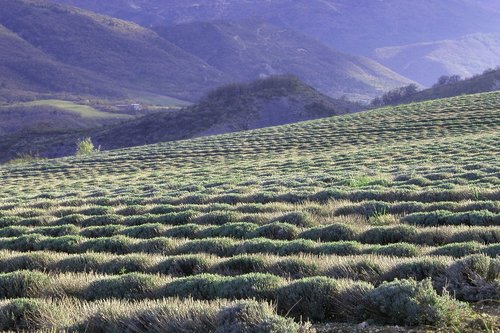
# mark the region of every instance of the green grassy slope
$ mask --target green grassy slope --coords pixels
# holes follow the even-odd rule
[[[11,105],[9,106],[14,107],[26,107],[43,106],[47,106],[63,110],[74,113],[78,115],[83,118],[113,118],[124,119],[131,118],[127,115],[123,114],[104,112],[98,110],[90,106],[86,105],[77,104],[73,102],[61,100],[35,100],[35,101],[19,103]]]
[[[209,300],[204,311],[220,321],[204,319],[217,327],[223,324],[216,301],[222,298],[274,301],[279,315],[322,322],[374,319],[375,323],[405,325],[430,324],[429,330],[447,324],[464,331],[497,330],[494,317],[483,316],[484,321],[469,322],[477,316],[433,291],[445,286],[452,296],[467,302],[500,298],[498,262],[500,235],[500,160],[498,155],[500,138],[500,92],[495,92],[431,101],[263,129],[106,152],[79,158],[72,157],[32,164],[0,167],[3,188],[0,194],[0,259],[1,281],[6,287],[24,281],[23,288],[1,290],[0,314],[18,321],[5,321],[7,330],[20,322],[32,328],[67,328],[79,323],[88,327],[119,327],[155,322],[171,325],[187,322],[182,315],[172,315],[197,305],[181,305],[163,296]],[[63,307],[81,309],[82,301],[89,301],[77,317],[46,316],[48,310]],[[42,297],[30,303],[37,317],[26,316],[27,310],[13,300],[20,297]],[[395,309],[385,304],[386,297],[397,297],[409,307]],[[397,279],[432,279],[433,284],[409,282],[383,283]],[[189,325],[204,323],[201,313],[193,311]],[[276,332],[293,332],[298,329],[282,325]],[[127,310],[127,302],[136,299],[144,301]],[[68,295],[69,300],[47,300],[55,296]],[[99,299],[118,298],[122,301],[100,303]],[[192,331],[216,331],[203,325]],[[261,309],[256,315],[261,319],[268,313]],[[436,316],[426,316],[432,308]]]

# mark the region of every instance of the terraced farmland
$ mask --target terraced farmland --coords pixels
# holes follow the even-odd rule
[[[498,330],[498,313],[478,315],[468,305],[483,304],[499,305],[500,289],[500,91],[426,102],[271,128],[99,153],[83,158],[66,158],[33,164],[0,167],[0,298],[0,329],[41,329],[103,331],[229,332],[313,332],[309,324],[340,322],[436,327],[445,325],[463,331]]]

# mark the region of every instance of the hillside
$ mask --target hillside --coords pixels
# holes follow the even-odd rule
[[[53,92],[57,93],[68,92],[97,95],[120,96],[120,91],[112,87],[106,79],[99,75],[70,65],[66,65],[59,62],[27,42],[17,35],[0,24],[0,102],[9,102],[15,100],[18,95],[29,95],[29,91],[42,93]]]
[[[356,104],[342,100],[333,99],[319,93],[293,76],[277,76],[245,84],[234,84],[223,87],[211,92],[195,105],[178,111],[152,113],[148,115],[112,126],[85,131],[70,132],[61,134],[22,133],[0,137],[0,161],[5,161],[20,153],[36,152],[43,156],[56,157],[74,154],[76,140],[89,135],[94,142],[105,150],[181,139],[253,129],[278,125],[358,111],[362,108]]]
[[[91,94],[102,85],[118,90],[124,95],[140,96],[142,91],[191,100],[195,99],[210,89],[224,82],[223,75],[202,61],[163,39],[153,32],[132,23],[99,15],[78,9],[49,3],[45,1],[1,0],[0,23],[9,31],[2,33],[1,46],[9,51],[2,53],[0,68],[2,72],[2,80],[8,85],[25,89],[76,92],[80,94]],[[95,81],[96,89],[89,83]],[[97,93],[106,94],[101,88]]]
[[[424,86],[430,86],[437,81],[438,77],[442,75],[459,75],[462,77],[469,77],[482,72],[488,68],[494,68],[500,65],[500,34],[474,34],[455,39],[413,44],[401,46],[387,47],[376,49],[373,58],[386,66],[407,77],[410,77]]]
[[[0,193],[0,321],[1,329],[119,331],[136,330],[208,333],[235,332],[313,333],[305,321],[310,321],[318,331],[364,332],[447,331],[474,332],[499,330],[497,300],[500,296],[499,246],[500,206],[498,143],[500,139],[500,91],[411,104],[269,128],[126,149],[23,165],[0,166],[2,189]]]
[[[166,27],[154,28],[158,34],[191,54],[195,55],[223,73],[234,82],[253,80],[271,75],[284,74],[293,74],[329,96],[340,97],[344,95],[353,100],[366,100],[388,90],[411,83],[411,81],[366,58],[344,54],[325,46],[314,39],[287,28],[282,28],[255,20],[242,23],[214,22],[196,22]]]
[[[463,95],[494,91],[500,91],[500,68],[484,71],[483,74],[479,74],[469,78],[460,80],[457,82],[441,84],[436,83],[430,88],[418,91],[414,93],[395,96],[390,91],[383,96],[371,102],[376,105],[380,103],[388,105],[393,105],[444,98]],[[391,95],[390,101],[384,101],[384,96]]]
[[[353,54],[371,55],[374,49],[387,46],[402,45],[455,38],[472,33],[500,33],[500,9],[497,1],[485,0],[427,0],[415,1],[407,0],[363,1],[339,0],[279,0],[275,1],[261,0],[254,1],[236,0],[231,1],[219,0],[186,0],[182,1],[170,0],[109,0],[105,1],[95,0],[56,0],[99,12],[133,21],[148,27],[191,22],[220,20],[239,21],[254,17],[263,18],[275,24],[295,30],[311,36],[332,47]]]

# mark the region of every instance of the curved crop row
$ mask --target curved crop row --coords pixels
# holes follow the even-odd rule
[[[0,238],[0,250],[27,251],[50,251],[70,253],[105,252],[118,254],[139,253],[153,253],[167,255],[206,253],[224,257],[232,256],[238,254],[264,253],[285,256],[303,253],[321,255],[347,255],[372,254],[401,257],[413,257],[426,254],[435,255],[444,255],[458,257],[476,253],[484,253],[493,257],[498,256],[500,249],[500,245],[496,244],[485,246],[476,242],[455,243],[433,248],[421,247],[407,243],[400,243],[384,245],[367,245],[352,241],[326,242],[315,242],[311,240],[303,239],[288,241],[259,238],[249,240],[239,241],[228,238],[210,238],[195,240],[183,240],[161,237],[143,240],[134,239],[123,236],[104,237],[89,239],[79,236],[48,237],[39,235],[28,235],[14,238]]]
[[[0,228],[0,237],[8,238],[26,235],[40,235],[53,237],[70,236],[79,236],[90,238],[109,237],[123,235],[131,238],[148,239],[160,237],[198,239],[221,237],[237,239],[247,239],[264,238],[278,240],[287,240],[306,239],[325,242],[342,241],[357,241],[364,244],[379,244],[383,245],[404,242],[412,244],[428,245],[432,246],[463,242],[474,241],[484,244],[500,243],[500,229],[496,227],[452,227],[418,228],[414,226],[404,225],[374,227],[370,228],[354,227],[344,223],[336,223],[310,228],[301,228],[289,223],[276,222],[260,226],[254,223],[241,222],[218,225],[206,225],[188,224],[176,226],[168,226],[157,223],[152,223],[129,227],[113,224],[83,228],[77,227],[71,224],[58,226],[36,227],[19,226]]]

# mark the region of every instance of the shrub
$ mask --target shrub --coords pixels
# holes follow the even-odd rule
[[[327,226],[315,227],[311,229],[302,232],[299,235],[300,238],[309,239],[317,241],[327,242],[346,241],[350,241],[355,239],[356,235],[355,231],[349,226],[345,224],[339,223],[335,223]]]
[[[473,241],[484,244],[500,243],[500,228],[494,227],[485,228],[481,227],[471,227],[465,231],[458,232],[452,235],[450,241],[454,243]]]
[[[8,256],[0,259],[0,272],[12,272],[20,270],[37,270],[42,271],[46,269],[56,260],[48,253],[34,252],[12,257]]]
[[[77,141],[76,146],[77,144],[76,156],[83,156],[92,154],[100,151],[100,147],[96,148],[95,148],[93,143],[92,142],[91,138],[87,137],[87,138]]]
[[[46,289],[50,286],[50,281],[48,276],[44,273],[32,271],[17,271],[12,273],[0,274],[0,298],[4,298],[41,297]]]
[[[277,293],[277,301],[278,309],[281,314],[288,314],[298,319],[304,319],[314,321],[322,321],[338,319],[339,310],[335,305],[336,299],[340,292],[340,287],[337,281],[326,277],[313,277],[311,278],[306,278],[294,281],[280,288]]]
[[[146,298],[151,298],[156,296],[154,292],[159,285],[157,276],[137,273],[132,273],[124,275],[92,281],[85,291],[85,298],[89,300],[112,298],[141,299]]]
[[[22,217],[16,216],[0,216],[0,227],[3,227],[1,228],[12,226],[19,223],[22,219]]]
[[[55,222],[55,224],[60,225],[72,224],[75,225],[80,225],[84,220],[88,218],[88,217],[82,214],[70,214],[72,215],[67,215],[59,219]]]
[[[493,244],[484,248],[481,252],[493,258],[500,257],[500,244]]]
[[[0,229],[0,237],[18,237],[22,235],[26,234],[31,230],[29,227],[23,226],[9,226],[11,227],[7,227]]]
[[[429,278],[431,278],[433,281],[445,275],[448,265],[442,261],[438,259],[429,259],[425,259],[398,264],[382,276],[381,279],[383,281],[391,281],[397,279],[412,279],[419,281]]]
[[[447,271],[445,276],[439,279],[439,286],[448,288],[458,299],[471,302],[480,301],[486,299],[500,299],[500,259],[494,259],[484,255],[478,254],[469,256],[457,261],[451,265]]]
[[[235,212],[229,211],[223,211],[221,212],[211,212],[197,217],[193,219],[193,223],[199,224],[203,224],[222,225],[228,223],[237,221],[240,217]]]
[[[119,232],[123,235],[133,238],[152,238],[160,236],[163,229],[163,225],[159,223],[147,223],[149,224],[144,224],[133,227],[129,227]]]
[[[279,255],[284,256],[295,254],[306,253],[310,253],[314,252],[317,244],[310,240],[299,239],[292,241],[284,241],[279,248],[278,253]]]
[[[248,235],[248,238],[257,238],[261,237],[266,238],[284,240],[291,240],[297,238],[299,233],[299,229],[294,225],[287,223],[282,223],[276,222],[274,223],[268,224],[257,228],[257,229]]]
[[[165,230],[162,235],[166,237],[179,238],[187,238],[191,239],[196,238],[200,229],[202,229],[203,228],[199,225],[195,224],[188,224],[184,225],[178,226]]]
[[[430,278],[419,282],[412,280],[397,280],[390,282],[384,282],[378,287],[367,294],[363,302],[365,309],[367,318],[373,319],[380,323],[387,324],[407,325],[411,326],[418,325],[433,325],[437,326],[450,325],[458,325],[462,319],[470,316],[471,312],[466,304],[457,301],[453,299],[447,294],[439,296],[433,288]]]
[[[134,272],[147,272],[151,267],[151,260],[147,256],[134,254],[135,255],[130,255],[118,256],[106,262],[105,265],[101,265],[99,271],[108,274],[122,274]]]
[[[358,242],[352,241],[342,241],[338,242],[334,242],[324,243],[316,247],[314,253],[318,254],[339,255],[353,255],[360,254],[362,250],[361,251],[361,246]]]
[[[62,236],[64,237],[49,238],[39,241],[35,246],[37,250],[42,250],[60,252],[73,253],[78,252],[79,246],[83,241],[85,239],[80,236]]]
[[[92,216],[86,219],[79,224],[83,227],[98,226],[104,226],[121,224],[123,221],[123,217],[119,215],[113,214],[106,214],[108,215],[104,215]]]
[[[130,247],[133,248],[133,252],[140,252],[156,254],[161,254],[165,255],[173,253],[175,248],[175,243],[171,239],[162,237],[155,238],[144,240]]]
[[[170,258],[165,260],[156,265],[152,270],[156,273],[166,274],[174,276],[190,276],[208,272],[209,263],[205,257],[197,255],[186,255]]]
[[[91,216],[99,216],[113,214],[114,210],[112,207],[104,206],[94,206],[92,207],[83,209],[79,211],[79,213],[84,215]]]
[[[190,297],[197,299],[212,300],[218,298],[219,292],[222,286],[223,282],[227,281],[230,277],[225,277],[209,274],[203,274],[199,275],[176,279],[171,282],[167,283],[159,294],[165,297],[176,297],[185,298]]]
[[[89,238],[110,237],[117,235],[124,227],[120,225],[107,225],[103,226],[98,226],[88,227],[80,231],[80,235]]]
[[[87,253],[65,258],[54,264],[53,269],[63,272],[86,272],[101,271],[103,266],[105,267],[106,260],[104,256],[100,254],[94,253]]]
[[[415,236],[413,242],[417,244],[436,246],[447,244],[450,242],[451,235],[450,231],[442,228],[422,228]]]
[[[313,262],[308,262],[306,259],[292,258],[290,259],[285,259],[278,262],[271,266],[269,270],[273,274],[294,279],[316,276],[320,272],[317,264]]]
[[[292,320],[277,315],[269,305],[252,301],[245,301],[223,309],[218,313],[217,318],[216,327],[214,333],[233,333],[237,332],[242,333],[299,333],[300,326]]]
[[[248,234],[252,232],[259,227],[257,224],[242,222],[238,223],[229,223],[219,226],[210,227],[198,232],[197,237],[200,238],[221,237],[225,237],[241,239],[245,238]]]
[[[265,271],[266,266],[264,260],[261,256],[253,256],[239,255],[231,258],[218,264],[212,268],[213,272],[218,273],[224,275],[238,275],[247,274],[255,272],[261,272]]]
[[[463,257],[472,254],[479,253],[481,250],[481,244],[474,242],[467,242],[463,243],[454,243],[445,245],[438,248],[431,253],[434,255],[438,255],[458,257]]]
[[[443,210],[439,210],[429,213],[415,213],[407,215],[404,219],[405,223],[426,226],[453,225],[485,226],[496,226],[500,225],[500,214],[496,214],[485,210],[481,211],[476,211],[461,213],[454,213]]]
[[[235,250],[235,253],[242,254],[266,253],[273,254],[277,254],[284,242],[282,241],[266,239],[267,238],[258,238],[245,241],[238,245]]]
[[[271,299],[274,295],[278,287],[283,284],[283,280],[275,275],[259,273],[248,273],[250,274],[241,275],[224,280],[219,286],[217,298],[240,299],[248,299],[252,298],[261,299]]]
[[[57,316],[57,312],[47,303],[34,299],[21,298],[19,299],[12,300],[7,304],[0,307],[0,330],[5,331],[10,331],[15,329],[17,331],[36,331],[44,329],[50,329],[52,326],[48,318],[52,319]]]
[[[298,227],[302,227],[306,228],[313,227],[316,223],[311,217],[308,213],[302,212],[291,212],[276,219],[277,222],[283,222],[288,223],[294,225]]]
[[[412,244],[404,243],[399,243],[397,244],[393,244],[382,246],[374,246],[368,250],[369,253],[373,253],[379,255],[387,256],[406,257],[416,257],[419,253],[417,246]]]
[[[233,254],[234,248],[234,240],[227,238],[206,238],[208,239],[197,240],[193,240],[186,243],[180,246],[175,250],[176,254],[188,254],[205,253],[214,254],[220,256],[229,256]]]
[[[117,254],[125,254],[130,252],[132,244],[131,245],[131,240],[123,236],[113,236],[115,237],[103,238],[99,238],[88,240],[80,245],[80,252],[86,252],[90,251],[97,252],[107,252]]]
[[[36,233],[43,234],[41,235],[52,237],[58,237],[71,235],[75,235],[79,234],[80,230],[79,228],[74,225],[69,224],[69,225],[54,226],[46,227],[40,227],[35,229]]]
[[[0,242],[2,248],[7,249],[25,252],[32,251],[36,251],[39,246],[39,244],[47,238],[41,235],[34,234],[30,235],[23,235],[19,237],[15,238],[11,238],[2,240]]]
[[[193,219],[198,213],[194,211],[188,210],[189,211],[175,212],[174,212],[166,214],[154,216],[153,220],[150,220],[150,222],[157,222],[162,224],[175,225],[179,225],[184,224],[191,223]],[[142,222],[138,224],[143,224]]]
[[[363,259],[356,262],[352,262],[335,266],[329,269],[326,273],[327,276],[332,278],[341,279],[341,278],[359,281],[377,281],[383,271],[380,264],[374,260],[368,259]]]
[[[374,244],[381,244],[381,245],[394,243],[405,242],[412,243],[414,236],[418,233],[417,228],[410,226],[400,225],[402,226],[388,227],[377,227],[371,228],[362,233],[359,237],[359,241],[363,243]]]

